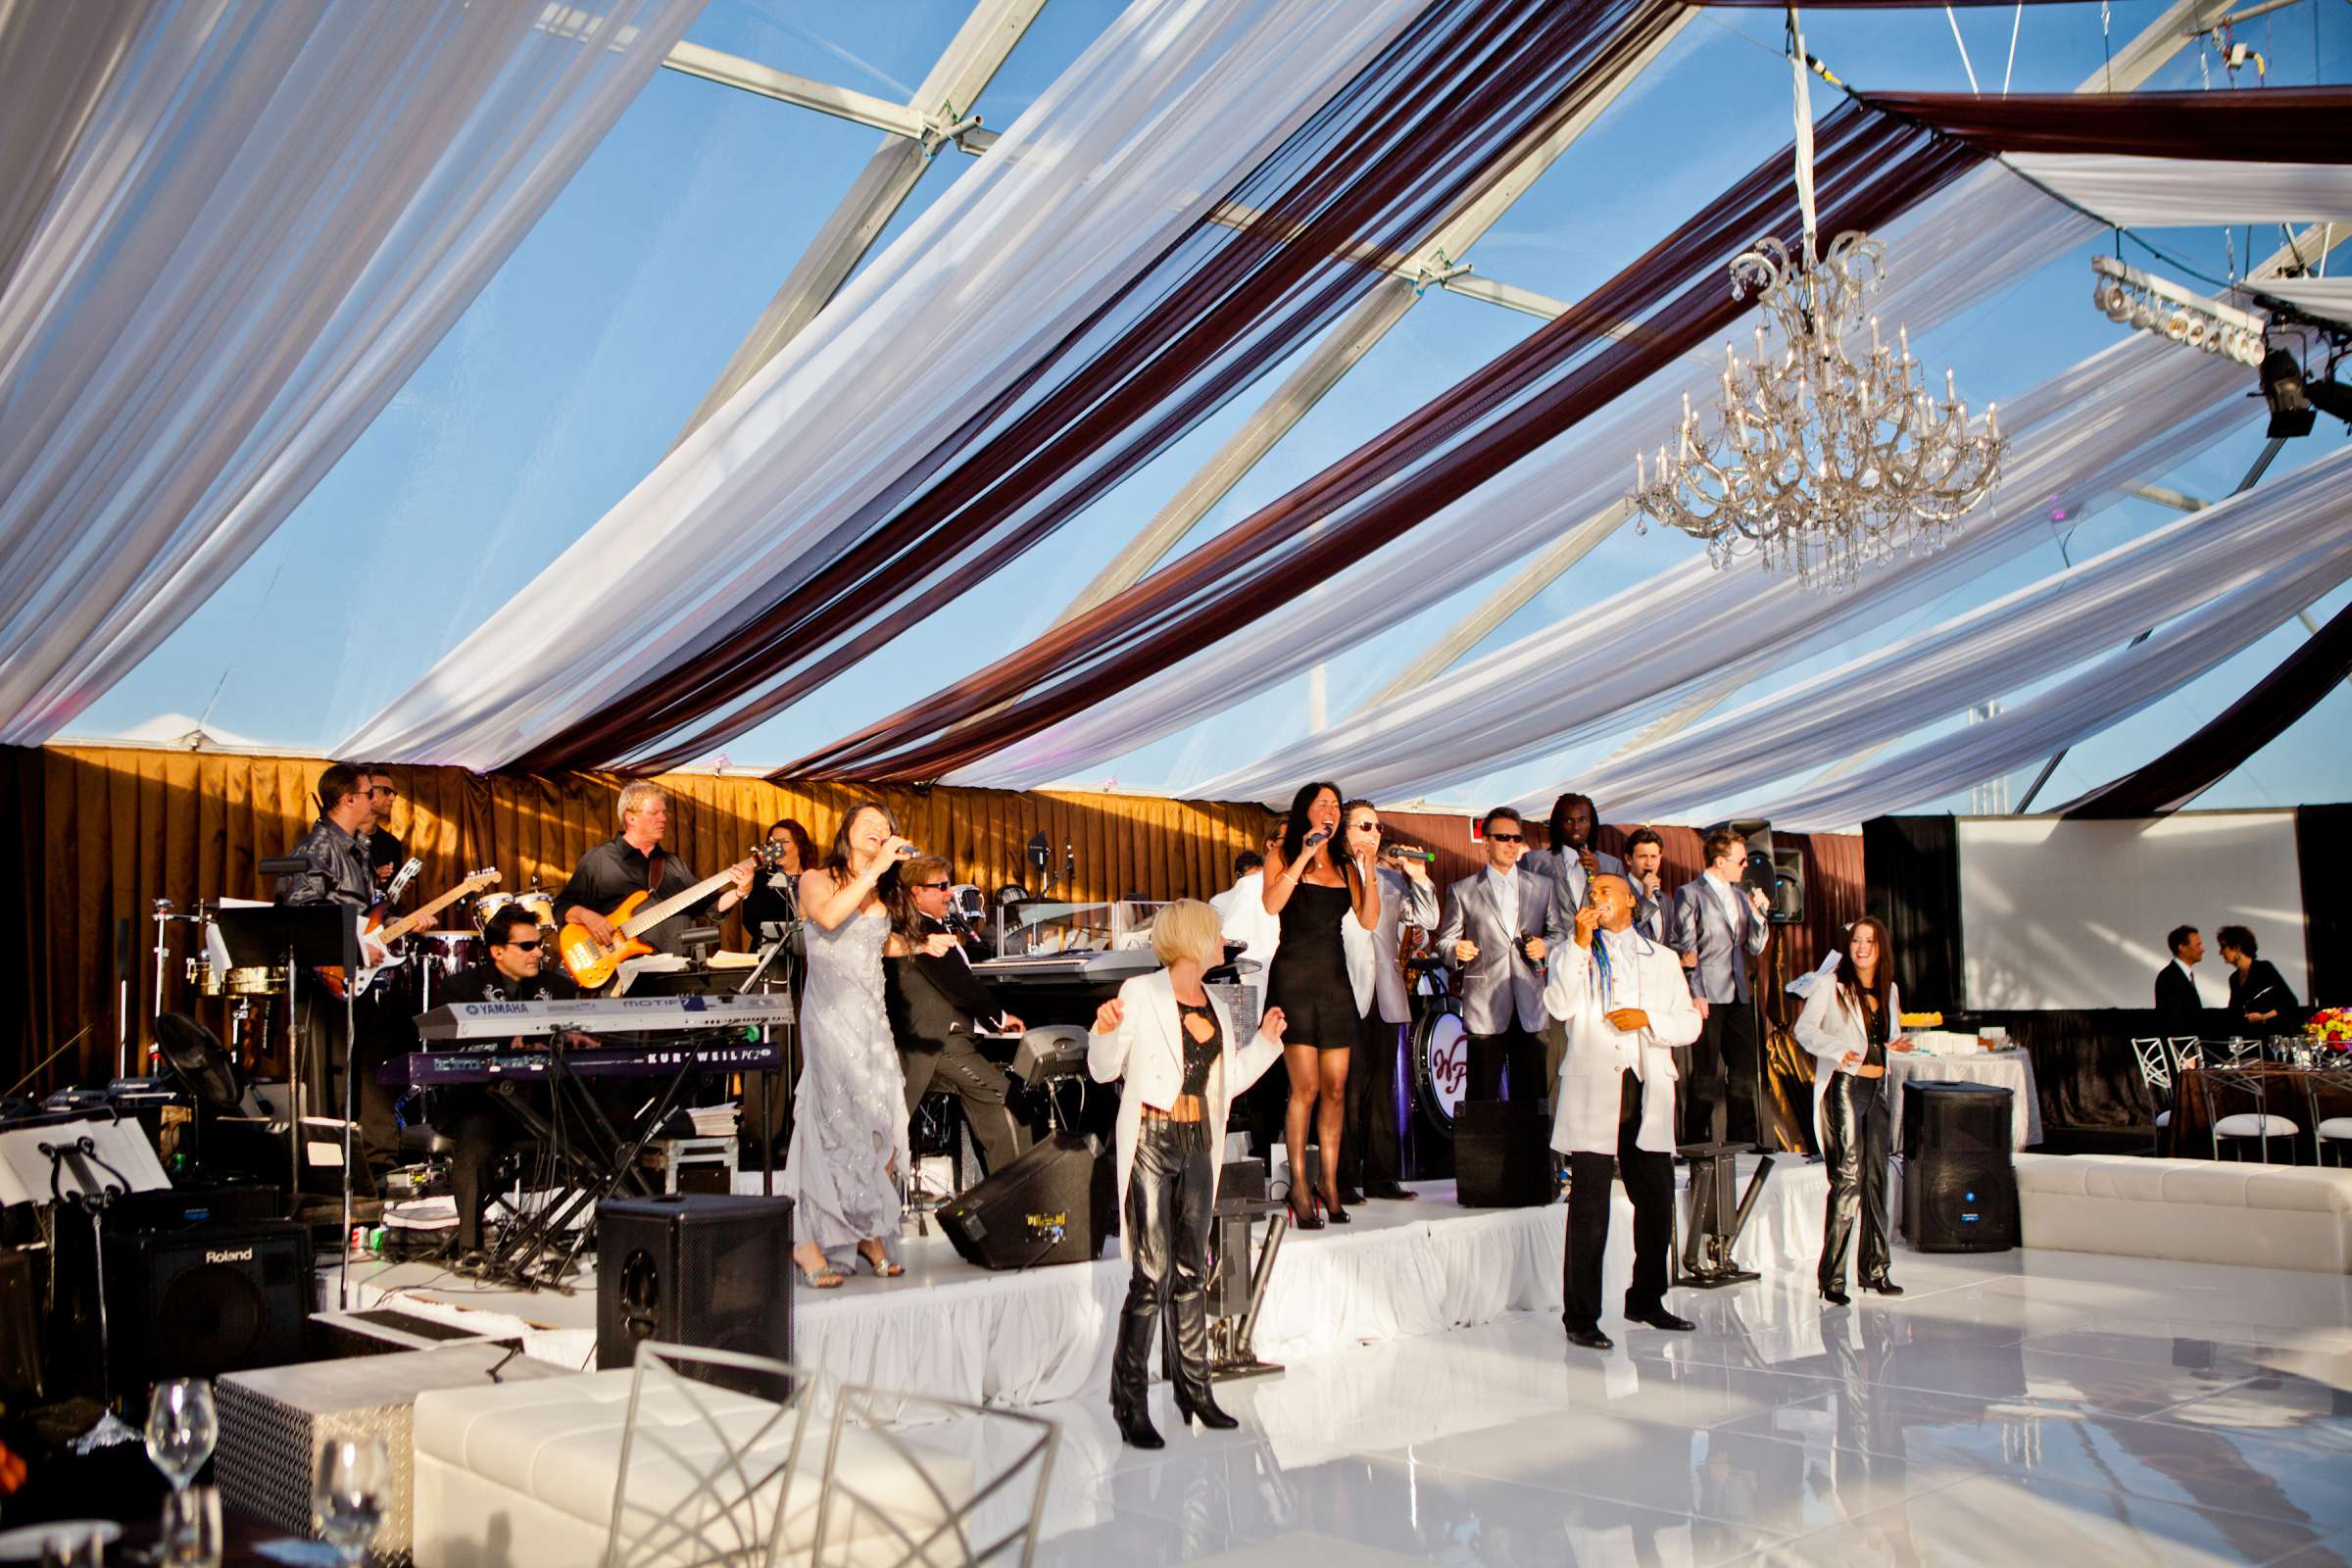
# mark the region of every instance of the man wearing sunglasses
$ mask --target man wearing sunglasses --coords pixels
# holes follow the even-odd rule
[[[480,1250],[482,1218],[499,1159],[524,1136],[519,1121],[500,1109],[490,1089],[476,1086],[455,1086],[434,1091],[431,1123],[458,1146],[451,1162],[452,1193],[458,1215],[458,1245],[461,1255]],[[509,905],[492,915],[485,930],[489,957],[449,982],[436,996],[441,1004],[572,1000],[580,993],[561,967],[547,968],[548,937],[528,911]],[[523,1045],[523,1041],[479,1041],[463,1050],[513,1050]],[[594,1044],[588,1037],[574,1035],[567,1042],[574,1045]],[[518,1093],[543,1096],[544,1091],[531,1086]]]
[[[1506,1067],[1511,1099],[1529,1102],[1547,1099],[1550,1086],[1544,1075],[1548,1019],[1544,1001],[1546,956],[1561,941],[1564,920],[1550,877],[1519,865],[1526,848],[1526,826],[1516,809],[1496,807],[1483,818],[1482,837],[1487,866],[1450,887],[1445,921],[1436,939],[1435,950],[1459,974],[1469,1064],[1464,1100],[1500,1099]]]
[[[885,966],[885,996],[904,1074],[906,1108],[910,1116],[925,1093],[943,1088],[956,1097],[989,1172],[1001,1171],[1029,1147],[1028,1132],[1007,1106],[1011,1082],[1004,1069],[981,1053],[981,1034],[1018,1035],[1023,1022],[1004,1010],[970,965],[970,951],[947,920],[953,897],[953,871],[945,858],[924,855],[904,861]]]
[[[385,888],[407,857],[405,845],[391,830],[392,811],[399,792],[390,774],[380,766],[363,763],[358,770],[368,799],[368,818],[357,834],[378,890]]]

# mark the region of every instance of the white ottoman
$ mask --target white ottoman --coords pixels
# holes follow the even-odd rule
[[[2142,1157],[2017,1154],[2016,1158],[2022,1240],[2027,1247],[2332,1273],[2352,1273],[2352,1170]]]
[[[615,1370],[506,1386],[426,1393],[415,1409],[415,1561],[420,1568],[591,1568],[604,1561],[634,1371]],[[628,1495],[632,1519],[648,1521],[692,1494],[705,1467],[750,1440],[776,1412],[770,1402],[716,1389],[697,1389],[692,1401],[678,1390],[649,1380],[630,1464]],[[920,1468],[902,1447],[869,1431],[845,1432],[836,1471],[861,1497],[915,1533],[971,1500],[972,1467],[952,1455],[920,1449]],[[809,1557],[829,1435],[829,1410],[810,1417],[803,1434],[781,1526],[788,1560]],[[828,1559],[901,1561],[906,1548],[867,1508],[837,1508],[828,1522]],[[788,1415],[746,1450],[745,1474],[756,1475],[785,1461],[796,1426]]]

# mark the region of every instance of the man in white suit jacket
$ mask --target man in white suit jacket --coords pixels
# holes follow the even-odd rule
[[[1542,1100],[1551,1087],[1544,1074],[1544,966],[1547,952],[1561,938],[1560,914],[1549,878],[1522,867],[1526,827],[1516,810],[1498,807],[1488,813],[1482,826],[1488,866],[1452,884],[1436,950],[1458,974],[1469,1061],[1464,1100],[1498,1100],[1506,1063],[1513,1100]]]
[[[1407,920],[1429,931],[1438,927],[1439,900],[1421,850],[1401,849],[1404,859],[1390,852],[1401,848],[1393,844],[1385,848],[1377,875],[1381,904],[1376,929],[1364,934],[1351,913],[1343,921],[1343,933],[1359,1008],[1364,1011],[1364,1040],[1350,1063],[1346,1092],[1341,1179],[1344,1204],[1361,1200],[1357,1194],[1378,1200],[1412,1200],[1419,1195],[1401,1186],[1396,1098],[1401,1028],[1411,1021],[1410,997],[1398,964],[1400,926]]]
[[[1673,1221],[1676,1074],[1672,1050],[1696,1038],[1701,1024],[1676,954],[1633,930],[1634,893],[1622,875],[1593,875],[1586,903],[1575,914],[1572,939],[1555,954],[1545,990],[1545,1007],[1566,1026],[1567,1040],[1555,1101],[1552,1149],[1569,1156],[1571,1187],[1563,1279],[1563,1322],[1571,1344],[1607,1350],[1613,1344],[1598,1326],[1612,1177],[1621,1175],[1635,1210],[1633,1272],[1624,1304],[1627,1320],[1664,1330],[1689,1331],[1693,1325],[1664,1307]]]

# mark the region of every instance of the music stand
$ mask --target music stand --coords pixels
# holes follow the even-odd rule
[[[360,910],[354,906],[324,904],[295,906],[275,905],[219,908],[215,914],[216,927],[234,966],[281,969],[285,977],[287,1057],[289,1100],[289,1215],[300,1202],[305,1115],[296,999],[300,968],[340,967],[348,977],[361,967]],[[353,1001],[348,989],[344,998],[345,1047],[341,1230],[343,1264],[338,1288],[339,1305],[348,1307],[348,1272],[355,1157],[353,1129],[356,1118],[357,1050]]]
[[[88,1119],[0,1133],[0,1201],[45,1203],[80,1208],[90,1216],[95,1263],[101,1359],[101,1388],[112,1398],[110,1331],[106,1289],[103,1213],[113,1202],[130,1193],[167,1189],[171,1185],[154,1150],[135,1121]]]

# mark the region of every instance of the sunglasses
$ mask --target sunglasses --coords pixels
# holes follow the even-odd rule
[[[526,952],[539,951],[544,943],[540,940],[530,940],[514,942],[507,945],[517,951]]]
[[[915,889],[933,891],[942,891],[950,889],[953,885],[950,881],[937,881],[912,884]]]
[[[1502,843],[1524,843],[1524,834],[1493,832],[1486,835],[1491,841]]]
[[[398,793],[396,789],[388,786],[374,786],[368,792],[372,796],[380,796],[397,799]]]

